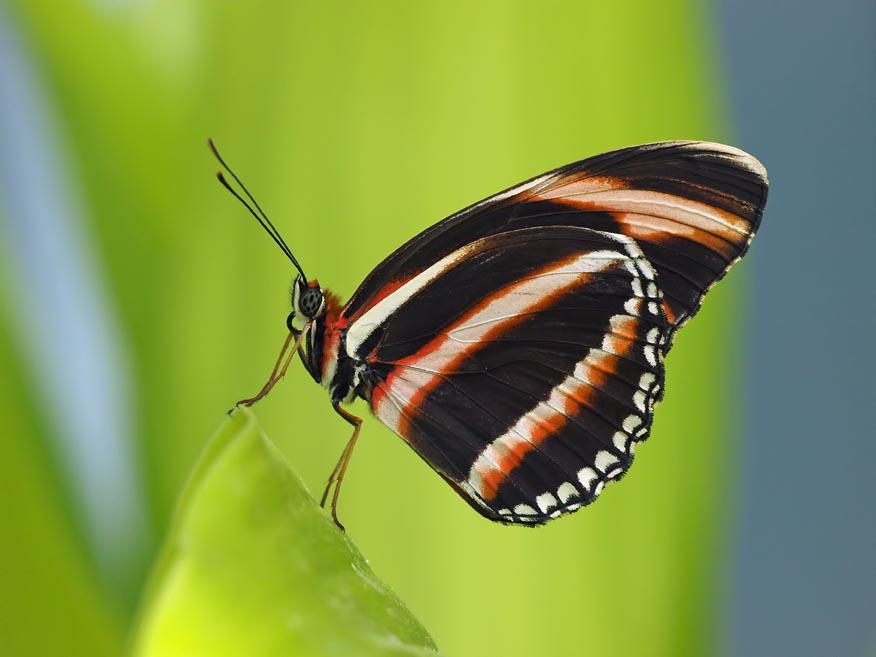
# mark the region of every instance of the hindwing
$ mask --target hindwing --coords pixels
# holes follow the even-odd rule
[[[635,443],[646,438],[663,383],[662,343],[670,335],[653,269],[632,238],[582,228],[552,226],[516,230],[478,240],[452,253],[405,287],[395,290],[349,327],[347,349],[351,356],[368,364],[371,406],[376,415],[407,442],[481,513],[498,521],[538,523],[593,501],[605,483],[620,477],[631,464]]]

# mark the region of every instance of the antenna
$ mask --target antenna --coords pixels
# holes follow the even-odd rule
[[[221,171],[216,174],[219,181],[234,197],[244,205],[276,243],[296,268],[305,282],[308,280],[302,268],[273,224],[261,208],[258,203],[239,178],[227,164],[219,153],[212,139],[208,139],[207,143],[211,151],[223,168],[229,173],[258,211],[258,214],[237,191],[233,189]]]

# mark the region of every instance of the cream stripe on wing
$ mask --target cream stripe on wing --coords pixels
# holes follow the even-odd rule
[[[420,388],[410,396],[405,412],[415,413],[418,406],[441,381],[445,373],[451,372],[494,336],[498,337],[531,313],[547,307],[591,277],[631,258],[627,253],[609,250],[600,250],[579,255],[548,267],[531,277],[509,285],[493,294],[424,346],[416,353],[399,361],[395,367],[422,372],[415,377]],[[404,418],[390,410],[386,414],[390,420],[385,422],[399,433],[405,435]],[[378,388],[372,400],[375,411],[383,419],[382,404],[384,400]],[[633,241],[623,235],[612,235],[613,240],[625,245]],[[384,385],[391,388],[399,375],[390,373]]]
[[[486,500],[494,499],[502,482],[506,480],[527,454],[550,436],[555,434],[575,416],[583,406],[589,406],[615,368],[617,357],[626,355],[635,344],[624,337],[627,332],[635,332],[638,325],[638,318],[617,314],[610,319],[611,329],[606,335],[600,349],[591,349],[583,360],[576,365],[574,372],[554,388],[546,401],[540,402],[520,417],[514,426],[490,443],[482,452],[470,469],[468,484]]]
[[[481,246],[478,241],[464,246],[448,255],[417,275],[381,300],[367,311],[349,327],[346,338],[346,347],[347,353],[354,357],[362,357],[358,350],[371,334],[381,326],[388,318],[411,298],[431,282],[463,260],[472,252]]]
[[[630,258],[625,254],[615,251],[604,250],[585,254],[566,261],[561,265],[543,270],[535,276],[507,286],[493,295],[412,356],[400,361],[407,365],[415,366],[434,372],[445,372],[471,354],[471,348],[462,345],[478,345],[492,334],[498,335],[507,331],[510,326],[522,320],[526,315],[550,306],[554,300],[578,287],[594,274],[605,271],[614,265]]]
[[[615,213],[628,213],[661,217],[714,234],[734,243],[746,242],[751,226],[749,222],[730,212],[705,203],[662,192],[620,188],[601,191],[579,191],[574,188],[574,184],[538,195],[536,198],[555,201],[584,209],[602,210]],[[664,231],[654,230],[653,234],[659,234]]]
[[[466,245],[446,256],[395,290],[370,308],[350,326],[346,336],[346,350],[349,355],[360,358],[365,356],[357,351],[367,339],[386,322],[388,318],[414,296],[436,279],[464,260],[471,254],[482,248],[483,239]],[[576,261],[608,259],[612,262],[619,260],[629,260],[629,257],[618,252],[605,250],[581,255]],[[599,232],[599,234],[621,244],[627,244],[631,241],[627,236]],[[569,270],[581,273],[590,273],[600,270],[582,266],[581,270]],[[560,274],[569,272],[556,271]],[[549,287],[543,284],[542,288]]]
[[[637,344],[636,336],[640,328],[640,311],[647,314],[655,299],[659,299],[659,291],[652,282],[643,287],[641,275],[647,279],[654,278],[648,262],[643,259],[638,261],[643,271],[632,268],[631,301],[624,304],[625,311],[636,310],[628,314],[616,314],[609,319],[609,328],[600,346],[591,348],[569,376],[552,389],[546,400],[537,403],[503,434],[487,445],[472,465],[463,488],[476,492],[480,498],[489,501],[494,500],[500,487],[521,463],[524,457],[541,443],[562,429],[585,406],[591,406],[607,380],[616,373],[617,361],[629,355],[638,345],[655,371],[642,371],[632,399],[636,409],[623,420],[611,439],[614,450],[620,454],[631,454],[636,440],[642,439],[642,435],[634,432],[640,426],[647,428],[660,387],[657,374],[659,354],[654,346],[659,338],[659,327],[654,327],[646,336],[646,345]],[[588,485],[590,472],[595,479],[608,481],[622,473],[623,466],[617,456],[603,449],[596,453],[594,465],[599,472],[587,466],[577,473],[584,492],[592,498],[599,494],[603,482],[592,488]],[[579,503],[566,504],[569,499],[580,499],[581,493],[575,483],[563,482],[557,489],[557,494],[564,505],[551,516],[579,508]],[[631,240],[626,249],[630,256],[637,259],[642,254]],[[520,516],[516,509],[510,516]],[[554,495],[549,490],[542,495]]]

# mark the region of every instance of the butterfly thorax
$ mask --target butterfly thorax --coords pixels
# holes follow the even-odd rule
[[[349,356],[346,350],[346,342],[347,322],[341,315],[342,305],[338,296],[325,289],[326,312],[312,321],[307,328],[303,343],[305,347],[302,355],[306,368],[317,383],[329,391],[332,402],[346,403],[351,401],[357,394],[364,397],[363,376],[365,364]]]

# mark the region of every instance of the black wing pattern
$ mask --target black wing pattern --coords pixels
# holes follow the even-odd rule
[[[755,159],[731,147],[699,142],[666,142],[616,151],[558,169],[481,202],[433,226],[391,255],[366,279],[344,310],[347,354],[366,365],[366,395],[376,415],[406,441],[483,515],[503,522],[540,523],[589,503],[630,468],[636,443],[646,438],[663,388],[663,358],[677,329],[698,310],[705,292],[744,254],[760,221],[767,190],[766,172]]]
[[[673,141],[641,145],[602,154],[543,174],[460,211],[419,234],[386,258],[365,280],[348,303],[343,315],[351,322],[383,296],[458,248],[484,237],[519,228],[554,225],[570,225],[626,235],[634,238],[657,272],[667,318],[675,330],[696,313],[706,292],[747,250],[758,227],[767,198],[767,172],[757,159],[736,148],[711,142]]]

